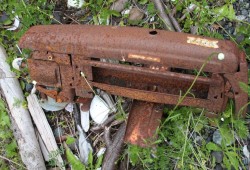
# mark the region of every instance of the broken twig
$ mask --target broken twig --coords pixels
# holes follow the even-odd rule
[[[184,11],[186,11],[183,15],[179,20],[180,21],[184,20],[186,18],[187,14],[192,12],[196,9],[197,5],[193,4],[189,5],[189,7]]]
[[[28,103],[28,107],[35,124],[42,139],[47,149],[50,154],[55,153],[59,151],[59,149],[57,145],[51,128],[48,122],[44,112],[39,104],[37,97],[35,94],[30,94],[27,98]],[[65,169],[63,165],[63,161],[62,158],[60,154],[57,154],[55,158],[57,162],[56,162],[60,169]]]
[[[105,127],[104,132],[104,139],[107,146],[110,146],[111,145],[110,132],[110,127]]]
[[[107,125],[115,120],[115,116],[117,115],[112,115],[109,117],[108,118],[105,122],[100,125],[95,126],[91,128],[91,131],[97,131],[102,129]]]
[[[171,21],[168,15],[166,14],[162,3],[161,0],[152,0],[155,5],[155,8],[158,10],[159,14],[158,14],[159,16],[163,21],[165,25],[167,30],[171,31],[175,31],[175,29],[172,23],[171,22]]]
[[[105,153],[104,162],[103,160],[102,170],[114,170],[115,168],[115,163],[117,160],[119,156],[119,154],[123,145],[124,137],[126,129],[126,122],[125,122],[119,127],[118,131],[117,131],[113,141],[110,145],[107,145],[107,149]],[[109,138],[108,140],[110,140]]]
[[[170,10],[167,5],[164,5],[164,6],[168,13],[169,18],[171,21],[174,27],[177,32],[182,32],[182,30],[178,22],[173,15],[173,14]]]

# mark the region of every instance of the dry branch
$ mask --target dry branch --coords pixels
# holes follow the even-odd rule
[[[152,0],[155,5],[156,9],[158,10],[159,14],[158,14],[163,21],[165,25],[167,30],[174,31],[175,31],[175,29],[172,23],[171,22],[170,18],[169,17],[165,12],[164,6],[163,5],[161,1],[162,0]]]
[[[63,161],[61,155],[59,154],[59,150],[51,128],[47,120],[44,112],[39,104],[37,97],[35,94],[30,94],[27,98],[28,103],[28,107],[35,123],[39,133],[41,136],[44,143],[50,154],[55,153],[55,157],[58,166],[62,169],[64,169],[63,166]]]
[[[2,71],[1,75],[3,75],[0,80],[0,85],[6,99],[11,115],[12,116],[16,126],[15,129],[18,134],[16,138],[19,148],[19,152],[21,156],[22,160],[28,169],[42,169],[40,170],[46,169],[44,161],[42,155],[35,133],[29,112],[25,108],[16,106],[16,101],[24,101],[23,93],[21,89],[20,85],[13,72],[11,72],[10,68],[6,61],[7,55],[3,47],[0,46],[0,70]]]
[[[167,5],[164,5],[169,14],[168,13],[169,18],[171,21],[174,27],[177,32],[182,32],[182,30],[178,22],[175,18],[173,14],[170,10]]]
[[[105,153],[104,159],[102,167],[102,170],[114,170],[116,165],[115,164],[115,163],[119,157],[122,146],[123,145],[124,137],[126,129],[126,122],[124,122],[119,128],[117,131],[113,141],[111,144],[107,145],[107,149]],[[105,139],[109,141],[111,139]],[[110,129],[106,129],[104,130],[108,130]]]

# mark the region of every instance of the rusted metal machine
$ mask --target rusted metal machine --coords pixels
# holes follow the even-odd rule
[[[248,79],[247,70],[248,72],[247,64],[244,53],[237,48],[235,44],[229,41],[206,38],[194,35],[157,30],[129,27],[94,26],[86,25],[51,25],[49,26],[35,26],[28,30],[26,34],[21,38],[19,45],[23,48],[31,49],[32,53],[28,63],[31,79],[37,81],[37,89],[41,92],[53,98],[58,102],[71,101],[80,102],[93,96],[92,89],[99,88],[112,94],[135,99],[130,115],[129,122],[134,122],[128,127],[125,139],[133,143],[142,143],[137,142],[155,133],[151,129],[155,129],[159,124],[162,112],[162,104],[169,104],[173,105],[177,104],[183,94],[192,86],[188,94],[179,105],[184,106],[190,106],[204,108],[216,114],[222,112],[225,108],[229,98],[235,99],[235,114],[245,114],[245,109],[241,109],[247,102],[248,98],[247,94],[240,89],[239,82],[243,82],[247,83]],[[117,61],[112,63],[102,61],[110,59]],[[202,69],[202,74],[197,75],[195,74]],[[148,124],[148,128],[142,125],[143,122]]]

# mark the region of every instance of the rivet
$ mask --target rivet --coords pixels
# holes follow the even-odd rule
[[[49,55],[48,58],[48,60],[52,60],[53,59],[52,55]]]
[[[223,53],[219,53],[218,56],[218,60],[224,60],[225,56]]]

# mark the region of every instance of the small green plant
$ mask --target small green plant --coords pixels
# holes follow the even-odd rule
[[[15,0],[2,0],[1,3],[0,10],[0,14],[5,13],[8,17],[8,21],[13,21],[16,16],[17,16],[20,21],[20,26],[17,31],[13,31],[7,30],[3,27],[3,23],[0,23],[0,45],[1,45],[6,49],[8,57],[7,62],[11,65],[12,60],[18,56],[26,59],[30,51],[28,50],[23,50],[21,55],[20,53],[19,55],[19,50],[17,45],[20,38],[31,26],[40,24],[45,25],[50,24],[53,17],[52,14],[53,4],[49,4],[46,0],[33,1]],[[19,78],[22,74],[23,73],[14,69],[13,70]]]
[[[25,169],[24,165],[21,163],[21,159],[19,154],[18,153],[17,143],[16,142],[11,130],[10,125],[10,119],[6,109],[6,107],[4,102],[1,98],[0,100],[0,144],[1,142],[0,151],[0,169],[4,170],[6,169],[10,169],[7,167],[12,167],[16,169]]]
[[[72,152],[68,147],[66,144],[64,145],[66,149],[66,155],[68,162],[72,165],[72,169],[75,170],[95,170],[101,167],[103,158],[103,155],[99,156],[95,162],[94,161],[93,153],[91,152],[89,153],[87,165],[84,165]]]
[[[89,11],[89,16],[93,17],[92,24],[97,25],[109,25],[109,21],[111,16],[119,17],[121,16],[119,12],[112,10],[110,10],[110,7],[112,3],[112,1],[94,0],[90,0],[84,4],[82,8],[83,8]]]
[[[176,168],[183,169],[211,169],[215,168],[215,160],[211,155],[211,151],[220,151],[224,154],[222,166],[230,170],[233,166],[236,169],[241,166],[244,170],[244,165],[242,164],[240,155],[242,146],[240,146],[235,140],[236,135],[241,139],[246,139],[249,134],[247,126],[245,124],[244,120],[236,118],[232,114],[232,104],[231,107],[227,109],[223,115],[230,113],[230,117],[225,117],[223,122],[218,119],[208,119],[203,113],[197,114],[197,110],[184,107],[174,111],[171,115],[171,119],[168,119],[167,126],[162,127],[158,133],[157,147],[149,148],[141,148],[137,146],[131,145],[128,146],[128,154],[132,165],[142,166],[145,169],[165,169],[167,166],[170,170]],[[216,127],[211,127],[208,123],[216,121],[222,137],[222,141],[221,145],[216,144],[211,141],[207,142],[204,137],[208,137],[211,130],[214,131]],[[232,145],[228,145],[228,141],[235,141]],[[166,109],[165,112],[169,113]]]
[[[116,119],[119,120],[125,120],[127,117],[127,115],[124,110],[122,106],[123,99],[121,98],[123,97],[118,97],[117,99],[117,103],[116,107],[117,105],[116,109],[117,107]]]
[[[57,158],[58,156],[64,154],[64,148],[62,146],[57,150],[53,151],[49,153],[49,166],[54,167],[56,167],[58,165]],[[60,169],[62,167],[64,167],[64,165],[60,165]]]

